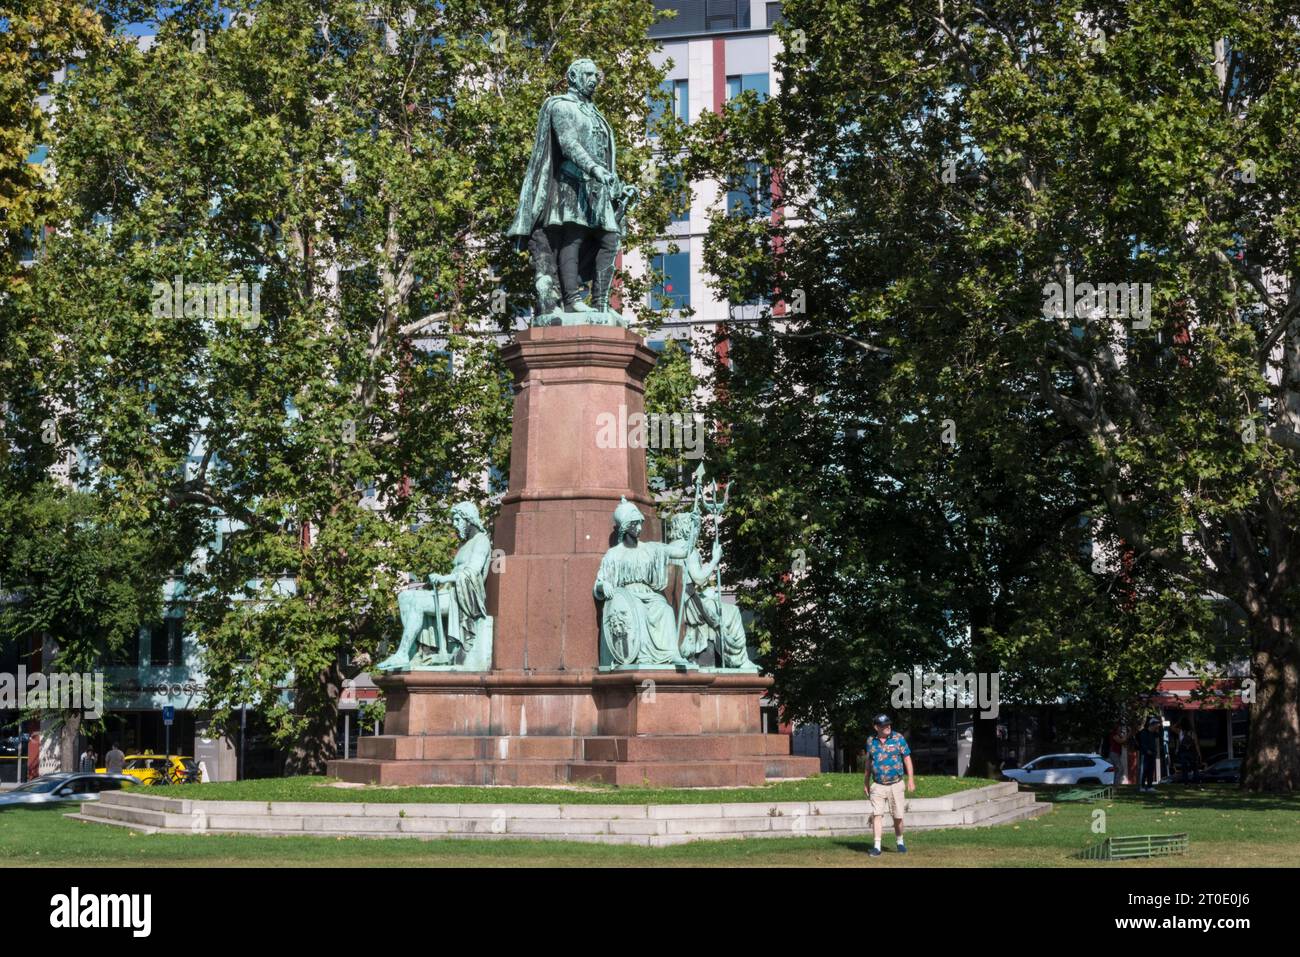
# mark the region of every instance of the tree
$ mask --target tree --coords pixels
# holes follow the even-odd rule
[[[0,647],[34,645],[42,651],[44,671],[83,675],[99,672],[138,638],[140,623],[158,617],[166,569],[175,561],[175,554],[145,530],[121,526],[106,515],[103,501],[91,494],[46,482],[0,501],[0,581],[9,597],[0,607]],[[91,709],[83,685],[81,710],[72,710],[50,702],[34,715],[63,728],[65,769],[73,769],[73,746],[84,712]]]
[[[562,13],[546,3],[341,3],[323,13],[316,3],[235,3],[227,26],[210,10],[184,8],[163,22],[148,49],[122,38],[92,56],[59,93],[60,137],[53,149],[66,197],[65,230],[49,244],[24,313],[25,333],[40,339],[33,367],[50,384],[61,441],[82,451],[84,479],[105,492],[114,513],[154,528],[173,522],[186,548],[199,550],[185,571],[214,720],[222,725],[245,703],[265,709],[281,741],[292,746],[289,770],[318,771],[332,754],[339,693],[348,673],[373,659],[390,628],[400,570],[430,570],[451,555],[445,508],[471,485],[482,502],[498,487],[508,454],[509,385],[491,332],[510,327],[532,288],[525,259],[505,241],[541,100],[563,87],[565,65],[601,38],[602,105],[617,127],[630,169],[648,155],[644,134],[631,129],[663,74],[650,63],[651,3],[581,3]],[[656,228],[644,216],[633,224],[633,243]],[[645,209],[668,208],[652,194]]]
[[[690,484],[692,467],[703,452],[705,440],[703,415],[697,421],[695,394],[700,385],[691,367],[690,353],[678,344],[676,339],[668,338],[645,382],[645,409],[648,416],[658,416],[656,422],[665,423],[654,430],[656,435],[670,439],[675,443],[647,449],[647,474],[650,487],[657,490],[683,489]]]
[[[1065,55],[1087,47],[1075,6],[997,9],[997,22],[969,4],[908,6],[794,1],[783,7],[782,89],[765,103],[753,98],[696,125],[694,172],[739,185],[747,168],[773,168],[786,215],[714,217],[707,260],[730,302],[771,302],[759,340],[732,331],[731,362],[717,369],[718,414],[728,423],[730,466],[756,501],[745,503],[743,569],[766,586],[759,602],[782,700],[800,717],[824,717],[847,703],[858,726],[883,695],[882,677],[900,662],[1006,671],[1008,699],[1086,701],[1100,723],[1117,720],[1172,661],[1206,655],[1209,607],[1203,582],[1139,545],[1106,493],[1108,461],[1044,386],[1049,340],[1068,346],[1088,330],[1067,322],[1060,337],[1043,315],[1045,277],[1055,274],[1058,244],[1132,250],[1139,223],[1127,219],[1122,237],[1084,209],[1094,145],[1072,124],[1092,74]],[[1030,142],[1062,208],[1047,218],[1025,198],[1021,160]],[[973,773],[988,772],[994,722],[977,722]],[[1013,54],[1048,44],[1033,82],[1023,80]],[[1184,488],[1147,475],[1147,483],[1175,502]],[[1150,359],[1138,348],[1132,369]]]
[[[101,4],[98,11],[89,5],[48,0],[8,0],[0,5],[0,217],[0,269],[4,270],[0,294],[6,299],[23,286],[25,277],[20,262],[40,240],[54,206],[57,183],[37,151],[51,140],[51,119],[39,99],[53,84],[57,75],[75,61],[79,52],[95,48],[104,41],[120,5],[115,3]]]

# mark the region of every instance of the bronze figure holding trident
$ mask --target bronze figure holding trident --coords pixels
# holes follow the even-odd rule
[[[720,531],[723,513],[729,500],[730,481],[720,490],[716,481],[705,487],[702,464],[695,472],[695,502],[691,511],[673,516],[670,535],[673,539],[687,541],[690,551],[681,563],[685,576],[679,619],[686,625],[682,645],[682,656],[704,665],[732,669],[758,670],[748,657],[745,632],[739,608],[723,602],[720,571],[722,553]],[[711,560],[707,565],[702,562],[695,546],[703,520],[704,510],[714,517],[715,529]]]

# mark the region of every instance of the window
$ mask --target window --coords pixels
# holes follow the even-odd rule
[[[766,217],[771,215],[772,205],[771,182],[771,173],[769,169],[757,163],[746,163],[745,170],[739,180],[732,183],[727,195],[727,215],[746,217],[761,216]]]
[[[671,173],[663,174],[663,185],[666,190],[677,193],[679,201],[671,215],[671,222],[675,223],[690,222],[690,208],[692,196],[689,185],[683,185],[679,176]]]
[[[21,230],[18,246],[18,258],[21,263],[33,263],[38,251],[32,228],[24,225]]]
[[[672,104],[674,116],[683,123],[689,123],[689,81],[685,79],[672,80]]]
[[[657,353],[662,353],[667,347],[669,339],[658,339],[656,340],[647,340],[646,345],[651,349]],[[674,340],[677,349],[689,356],[692,348],[692,344],[689,340],[683,339]]]
[[[655,9],[660,11],[671,10],[676,12],[676,17],[653,24],[649,31],[650,37],[677,36],[695,33],[729,31],[749,29],[751,25],[749,0],[654,0]]]
[[[651,292],[651,308],[679,310],[690,307],[690,252],[655,255],[650,266],[658,274],[662,274],[662,279],[653,286]]]
[[[138,667],[141,659],[141,644],[142,636],[141,631],[137,630],[136,634],[125,641],[123,645],[114,651],[111,657],[111,664],[119,666]]]
[[[150,627],[151,647],[150,664],[156,667],[171,666],[183,664],[183,618],[178,616],[169,616]]]
[[[748,0],[705,0],[705,27],[707,31],[746,29],[750,26],[750,10]]]
[[[769,77],[767,73],[751,73],[726,77],[726,99],[729,101],[738,97],[745,92],[754,92],[760,101],[765,100],[769,94]]]
[[[665,80],[659,87],[663,98],[651,100],[648,128],[652,134],[667,110],[671,110],[671,115],[684,124],[689,122],[689,81],[685,79]]]
[[[779,2],[766,2],[766,26],[770,28],[784,22],[782,11],[782,4]]]

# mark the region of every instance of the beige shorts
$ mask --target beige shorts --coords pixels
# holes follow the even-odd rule
[[[903,819],[905,804],[905,784],[903,779],[887,785],[872,781],[869,790],[869,795],[875,815],[883,815],[888,812],[895,819]]]

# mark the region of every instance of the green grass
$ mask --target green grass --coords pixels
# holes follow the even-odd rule
[[[119,828],[67,820],[67,808],[16,808],[0,811],[0,865],[91,866],[639,866],[814,866],[818,867],[997,866],[1114,868],[1204,866],[1300,866],[1300,796],[1249,795],[1227,786],[1202,791],[1169,787],[1154,795],[1140,795],[1127,788],[1114,800],[1089,804],[1061,804],[1039,819],[992,828],[917,832],[909,838],[909,855],[894,855],[892,835],[884,839],[885,855],[869,859],[870,838],[773,838],[699,843],[660,849],[517,840],[442,840],[190,835],[144,835]],[[1180,857],[1128,862],[1077,861],[1069,855],[1108,835],[1189,832],[1190,852]],[[1106,811],[1106,835],[1092,832],[1093,811]]]
[[[147,788],[147,794],[181,798],[215,800],[417,803],[618,804],[674,804],[863,799],[863,777],[858,774],[825,774],[810,778],[778,782],[758,787],[734,788],[671,788],[619,787],[597,784],[561,787],[478,787],[454,786],[390,787],[334,787],[330,778],[300,777]],[[920,776],[914,797],[933,798],[996,782],[987,780],[937,776]]]

